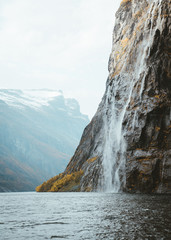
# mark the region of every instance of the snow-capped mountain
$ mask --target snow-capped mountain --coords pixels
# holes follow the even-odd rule
[[[35,186],[63,170],[68,162],[79,142],[84,127],[88,124],[89,120],[87,116],[80,113],[80,108],[78,102],[74,99],[68,99],[64,97],[62,91],[57,91],[44,89],[36,90],[22,90],[2,89],[0,91],[0,177],[0,191],[13,191],[34,190]]]

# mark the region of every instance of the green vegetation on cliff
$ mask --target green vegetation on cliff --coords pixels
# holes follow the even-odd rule
[[[81,170],[79,171],[68,174],[66,174],[62,173],[52,178],[40,185],[41,186],[36,187],[36,191],[39,192],[61,192],[76,191],[80,191],[80,181],[82,174],[83,176],[83,171]]]

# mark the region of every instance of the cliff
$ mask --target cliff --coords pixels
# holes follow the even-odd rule
[[[123,191],[131,192],[158,193],[167,193],[170,191],[171,175],[171,61],[170,57],[171,51],[171,23],[170,14],[171,6],[170,1],[160,0],[144,0],[140,1],[136,0],[123,0],[116,14],[116,19],[113,34],[113,40],[112,51],[109,60],[109,74],[106,85],[106,90],[98,109],[90,124],[85,128],[79,145],[77,148],[62,177],[76,172],[83,171],[79,185],[81,191],[112,191],[116,192]]]

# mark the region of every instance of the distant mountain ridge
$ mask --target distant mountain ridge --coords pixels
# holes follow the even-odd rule
[[[84,127],[88,124],[89,120],[87,116],[80,113],[80,108],[78,102],[74,99],[64,98],[62,91],[57,91],[45,89],[35,90],[25,90],[1,89],[0,92],[0,191],[23,191],[34,190],[37,185],[60,172],[64,169],[78,144]]]

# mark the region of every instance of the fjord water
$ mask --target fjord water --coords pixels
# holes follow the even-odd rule
[[[102,193],[42,193],[29,192],[25,193],[0,193],[0,240],[16,239],[21,240],[30,239],[34,240],[49,239],[86,240],[107,239],[107,240],[122,239],[171,239],[170,202],[171,197],[166,195],[151,195]]]

